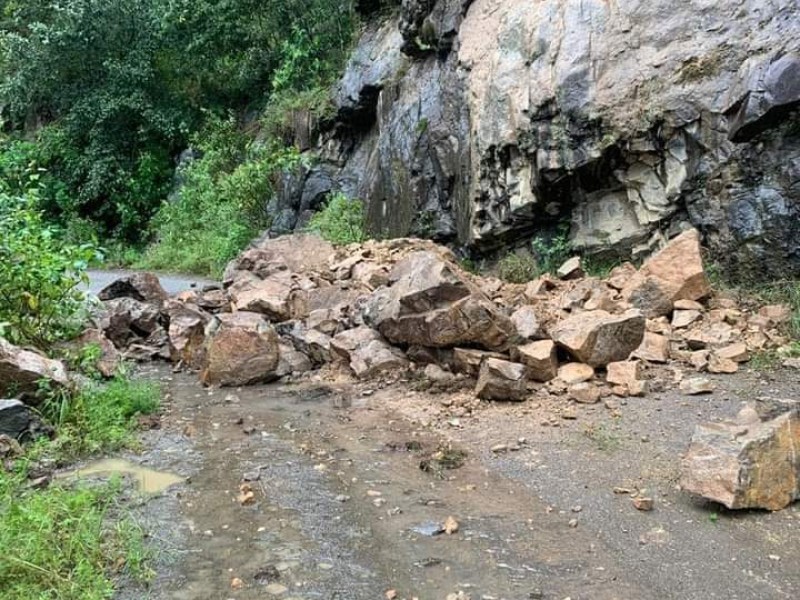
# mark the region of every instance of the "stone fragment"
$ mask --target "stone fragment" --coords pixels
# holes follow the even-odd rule
[[[654,502],[652,498],[645,496],[636,496],[631,499],[634,508],[640,511],[647,512],[654,510]]]
[[[131,298],[140,302],[151,303],[159,306],[168,299],[168,294],[162,287],[158,278],[155,274],[147,272],[139,272],[116,280],[101,290],[98,294],[98,298],[103,301],[107,301],[122,298]]]
[[[516,349],[518,356],[518,360],[527,367],[528,377],[534,381],[545,382],[552,380],[558,375],[558,369],[557,348],[554,342],[550,340],[545,340],[534,342],[521,346]]]
[[[269,381],[276,378],[279,364],[279,339],[274,329],[259,313],[243,312],[217,315],[209,324],[206,333],[203,368],[201,372],[201,381],[206,385],[237,386]]]
[[[304,354],[296,350],[294,346],[290,343],[279,343],[279,363],[275,373],[276,377],[284,377],[288,375],[299,374],[312,370],[313,366],[310,359]]]
[[[292,297],[296,289],[290,273],[286,271],[280,271],[266,279],[260,280],[239,280],[229,288],[233,311],[245,311],[263,314],[270,320],[274,322],[281,322],[292,318]]]
[[[477,377],[479,373],[483,361],[489,358],[493,358],[506,361],[508,357],[499,353],[473,349],[467,348],[455,348],[453,352],[453,363],[456,371],[472,376]]]
[[[711,353],[708,363],[708,372],[716,374],[732,374],[738,372],[738,364],[730,359],[720,357],[715,353]]]
[[[375,328],[390,342],[396,344],[415,344],[431,347],[449,347],[461,345],[478,345],[491,350],[505,348],[515,333],[514,325],[497,306],[467,281],[456,265],[446,261],[433,252],[422,251],[413,253],[395,265],[390,274],[391,285],[373,293],[367,303],[364,314],[365,322]]]
[[[747,362],[750,358],[746,344],[741,342],[737,342],[723,347],[717,348],[713,353],[718,357],[724,359],[728,359],[738,363]]]
[[[685,328],[702,318],[700,311],[694,310],[674,310],[671,326],[677,329]]]
[[[54,387],[66,387],[69,383],[65,366],[59,361],[50,359],[37,353],[14,346],[3,338],[0,338],[0,397],[17,397],[32,401],[36,398],[40,388],[40,382],[45,381]]]
[[[558,284],[548,276],[544,275],[528,283],[525,288],[524,295],[529,302],[535,302],[545,297],[549,291],[556,289]]]
[[[704,371],[708,368],[709,362],[710,352],[707,350],[698,350],[690,354],[689,363],[698,371]]]
[[[515,327],[517,332],[520,337],[526,340],[542,339],[544,335],[536,313],[532,306],[526,305],[516,310],[511,316],[511,321]]]
[[[712,393],[715,388],[713,382],[706,378],[696,377],[694,378],[685,379],[680,382],[680,389],[683,394],[688,395],[698,395]]]
[[[613,269],[606,280],[608,285],[617,290],[621,290],[625,288],[628,282],[637,272],[636,268],[631,262],[626,262]]]
[[[666,363],[670,357],[670,344],[668,338],[657,333],[645,332],[641,345],[633,352],[632,357],[653,363]]]
[[[589,365],[581,363],[567,363],[558,368],[558,379],[562,381],[568,385],[572,385],[590,380],[594,377],[594,369]]]
[[[479,398],[488,400],[517,401],[523,400],[528,396],[527,381],[525,377],[525,366],[521,364],[493,358],[487,358],[482,364],[476,388],[476,394]]]
[[[349,362],[350,368],[358,378],[363,379],[373,377],[381,373],[403,370],[408,367],[408,361],[400,350],[389,346],[378,333],[370,328],[363,326],[358,328],[345,331],[334,336],[331,342],[331,347],[334,352]]]
[[[586,404],[595,404],[599,402],[601,398],[600,390],[596,386],[589,382],[581,382],[569,386],[568,391],[569,397],[579,403]]]
[[[630,354],[640,346],[645,332],[645,317],[638,311],[629,311],[622,315],[612,315],[603,311],[587,311],[567,318],[558,323],[550,332],[553,340],[580,361],[595,367],[603,366],[609,363],[627,359]]]
[[[319,331],[312,329],[308,329],[299,321],[291,321],[276,326],[280,334],[290,341],[294,346],[296,350],[308,356],[314,366],[319,366],[329,362],[333,359],[333,352],[331,346],[331,337]]]
[[[745,422],[707,424],[696,427],[689,450],[682,460],[681,486],[684,490],[722,504],[731,509],[760,508],[774,511],[782,509],[800,498],[800,447],[800,412],[796,409],[759,422],[749,419]]]
[[[227,287],[237,278],[240,272],[250,272],[263,279],[280,270],[287,270],[294,273],[312,272],[319,273],[328,272],[328,266],[335,249],[332,245],[315,234],[302,234],[301,233],[273,238],[262,238],[228,264],[223,275],[223,282]]]
[[[680,299],[674,302],[674,310],[680,310],[697,311],[701,312],[704,311],[704,306],[700,303],[692,300],[686,299]]]
[[[162,327],[160,310],[156,305],[139,301],[129,297],[121,297],[103,303],[103,314],[100,320],[103,333],[113,342],[116,347],[122,349],[133,343],[139,343]]]
[[[183,305],[177,302],[168,302],[166,310],[169,318],[169,325],[167,331],[169,342],[170,360],[175,363],[180,363],[190,368],[198,368],[202,365],[205,340],[205,329],[210,319],[209,315],[188,305]]]
[[[607,373],[606,380],[609,384],[616,385],[625,385],[630,387],[630,384],[640,381],[641,377],[641,364],[637,361],[622,361],[613,363],[607,364]]]
[[[0,436],[7,436],[12,439],[22,442],[31,441],[43,436],[51,436],[54,432],[53,428],[46,424],[35,411],[18,400],[0,400]]]
[[[556,274],[561,280],[578,279],[584,276],[584,272],[581,265],[581,260],[579,256],[576,256],[569,259],[560,266],[557,271]]]
[[[759,309],[758,314],[763,317],[767,318],[774,325],[780,325],[790,320],[792,316],[792,310],[790,306],[781,304],[776,305],[768,305]]]

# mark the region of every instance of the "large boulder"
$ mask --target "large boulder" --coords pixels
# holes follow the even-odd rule
[[[231,286],[229,290],[233,310],[263,313],[270,321],[279,322],[292,318],[292,309],[291,300],[296,288],[290,272],[285,270],[277,272],[262,280],[252,278],[238,281]]]
[[[558,323],[551,331],[551,337],[559,345],[580,361],[594,367],[601,367],[613,362],[623,361],[640,346],[644,337],[646,319],[639,311],[632,310],[620,315],[615,315],[599,310],[597,311],[587,311],[567,318]]]
[[[661,250],[646,261],[637,275],[632,277],[622,291],[622,296],[635,307],[645,311],[649,317],[665,315],[671,311],[675,302],[681,300],[700,300],[711,294],[711,287],[703,266],[699,232],[691,228],[672,240]]]
[[[65,367],[60,361],[52,360],[35,352],[23,349],[13,345],[4,339],[0,337],[0,397],[20,397],[33,400],[37,395],[42,381],[56,387],[68,386],[69,382]]]
[[[514,401],[523,401],[528,395],[526,373],[526,367],[521,364],[494,358],[488,358],[482,363],[475,391],[479,398],[487,400]]]
[[[122,298],[131,298],[140,302],[145,302],[159,305],[168,299],[168,294],[161,285],[159,279],[155,274],[146,272],[139,272],[116,280],[101,290],[98,295],[99,300],[107,301]]]
[[[219,315],[210,322],[207,329],[201,380],[204,385],[237,386],[269,381],[276,378],[279,365],[279,338],[273,327],[260,314],[243,312]]]
[[[705,424],[697,427],[688,451],[682,461],[681,485],[684,490],[722,504],[731,509],[756,508],[779,510],[800,498],[800,405],[795,401],[793,409],[789,404],[781,414],[767,414],[759,416],[758,411],[752,407],[743,411],[736,422]]]
[[[384,372],[401,371],[408,367],[408,361],[401,351],[388,345],[379,333],[367,327],[360,327],[339,333],[331,340],[331,346],[335,353],[348,362],[351,369],[356,376],[361,379],[369,378]]]
[[[53,429],[43,421],[35,411],[18,400],[0,400],[0,436],[4,435],[21,442],[32,440],[39,437],[52,435]]]
[[[474,345],[493,350],[504,348],[515,333],[514,324],[501,311],[498,306],[489,300],[468,281],[454,264],[434,253],[421,251],[414,253],[396,264],[390,274],[390,286],[378,290],[371,295],[364,312],[365,321],[380,332],[389,342],[397,344],[412,344],[431,347],[450,347],[460,345]]]

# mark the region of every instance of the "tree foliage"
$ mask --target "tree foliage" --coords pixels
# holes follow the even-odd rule
[[[7,128],[36,140],[28,158],[50,173],[41,193],[42,209],[57,219],[89,218],[102,233],[131,241],[138,239],[170,190],[176,155],[203,129],[208,115],[264,110],[274,95],[298,94],[326,87],[341,64],[355,32],[356,16],[350,0],[0,0],[0,72],[0,102]]]

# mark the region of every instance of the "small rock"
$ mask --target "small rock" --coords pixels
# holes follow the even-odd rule
[[[633,505],[637,510],[646,512],[648,511],[652,511],[654,507],[654,502],[652,498],[644,496],[635,496],[632,500]]]
[[[240,578],[236,577],[231,580],[230,585],[231,589],[238,590],[242,589],[244,587],[244,583]]]
[[[581,261],[580,257],[576,256],[568,260],[559,267],[556,273],[559,278],[563,280],[574,279],[578,279],[584,276],[584,273],[581,266]]]
[[[710,373],[721,374],[732,374],[737,372],[739,367],[737,363],[730,359],[725,358],[721,358],[714,352],[708,362],[708,370]]]
[[[397,590],[392,589],[385,591],[385,598],[388,600],[394,600],[396,599],[398,595],[396,591]]]
[[[509,448],[507,444],[498,444],[494,446],[489,450],[493,453],[503,453],[507,452]]]
[[[594,369],[589,365],[581,363],[568,363],[558,368],[558,379],[559,379],[568,385],[572,385],[590,380],[594,375]]]
[[[443,527],[445,534],[450,535],[457,533],[459,531],[460,525],[458,521],[452,516],[448,516],[445,522]]]
[[[582,382],[570,386],[568,392],[571,398],[577,402],[584,404],[597,404],[600,400],[600,392],[596,386],[588,382]]]
[[[568,522],[568,526],[571,528],[577,528],[579,522],[578,519],[574,518]]]
[[[684,379],[680,384],[680,389],[683,394],[688,395],[693,395],[708,394],[714,392],[715,386],[713,382],[706,378],[697,378]]]

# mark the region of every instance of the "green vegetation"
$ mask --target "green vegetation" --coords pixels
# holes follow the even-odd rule
[[[151,575],[148,566],[150,555],[144,545],[144,532],[125,514],[121,499],[122,487],[119,480],[88,486],[56,482],[41,490],[29,487],[27,478],[31,468],[38,463],[64,464],[85,456],[130,447],[135,444],[136,417],[158,410],[160,393],[156,385],[144,382],[133,382],[122,374],[107,384],[95,382],[75,393],[50,392],[41,412],[57,426],[57,438],[34,443],[10,471],[0,470],[0,547],[15,550],[0,554],[0,596],[9,600],[40,598],[87,600],[110,598],[114,595],[115,581],[121,578],[146,582]],[[93,353],[88,351],[82,359],[85,365],[91,363]]]
[[[152,576],[147,566],[149,555],[143,544],[144,534],[130,519],[122,517],[119,501],[121,486],[118,480],[92,487],[74,488],[55,483],[42,490],[35,490],[26,486],[26,466],[21,466],[15,473],[0,472],[0,546],[5,550],[0,555],[0,596],[6,600],[52,599],[65,600],[98,600],[114,597],[114,580],[121,578],[146,581]]]
[[[139,264],[148,268],[174,270],[218,277],[227,263],[261,230],[270,224],[266,209],[267,200],[273,192],[273,179],[282,171],[296,166],[300,161],[299,153],[293,148],[272,148],[253,142],[236,128],[235,120],[212,119],[204,132],[197,137],[195,147],[202,151],[202,158],[191,163],[182,175],[184,183],[180,196],[175,202],[164,202],[155,219],[158,243],[148,249]]]
[[[85,271],[90,261],[97,257],[97,249],[90,244],[75,245],[61,241],[55,228],[44,221],[41,212],[37,210],[38,188],[32,188],[18,196],[0,190],[0,334],[14,342],[32,344],[44,347],[77,331],[84,306],[84,295],[78,286],[86,280]]]
[[[501,279],[510,283],[524,284],[536,278],[542,273],[536,260],[533,256],[513,253],[507,255],[500,260],[497,265],[498,275]]]
[[[307,230],[317,233],[325,239],[336,245],[343,245],[362,242],[366,239],[365,219],[362,202],[356,199],[351,199],[339,192],[332,195],[324,209],[313,216]]]
[[[168,247],[148,254],[147,261],[206,272],[218,271],[220,264],[247,241],[253,230],[263,226],[267,217],[234,214],[238,207],[259,205],[263,213],[276,171],[288,167],[278,157],[293,150],[295,114],[309,115],[312,129],[331,115],[329,90],[348,53],[359,24],[353,1],[309,0],[225,0],[62,0],[0,0],[0,103],[6,135],[0,139],[0,177],[15,195],[24,191],[24,173],[32,168],[40,175],[38,207],[70,239],[84,242],[95,237],[114,250],[111,255],[124,264],[138,259],[127,247],[140,248],[154,239]],[[218,153],[227,153],[234,162],[221,166],[203,158],[190,168],[186,190],[165,204],[174,184],[175,158],[190,144],[197,149],[213,146]],[[187,230],[190,248],[178,243],[178,227],[203,222],[214,231],[201,235]],[[239,140],[219,138],[217,124],[233,114],[232,126],[246,142],[244,152]],[[230,148],[219,147],[221,141],[232,143]],[[186,223],[191,212],[195,223]]]

